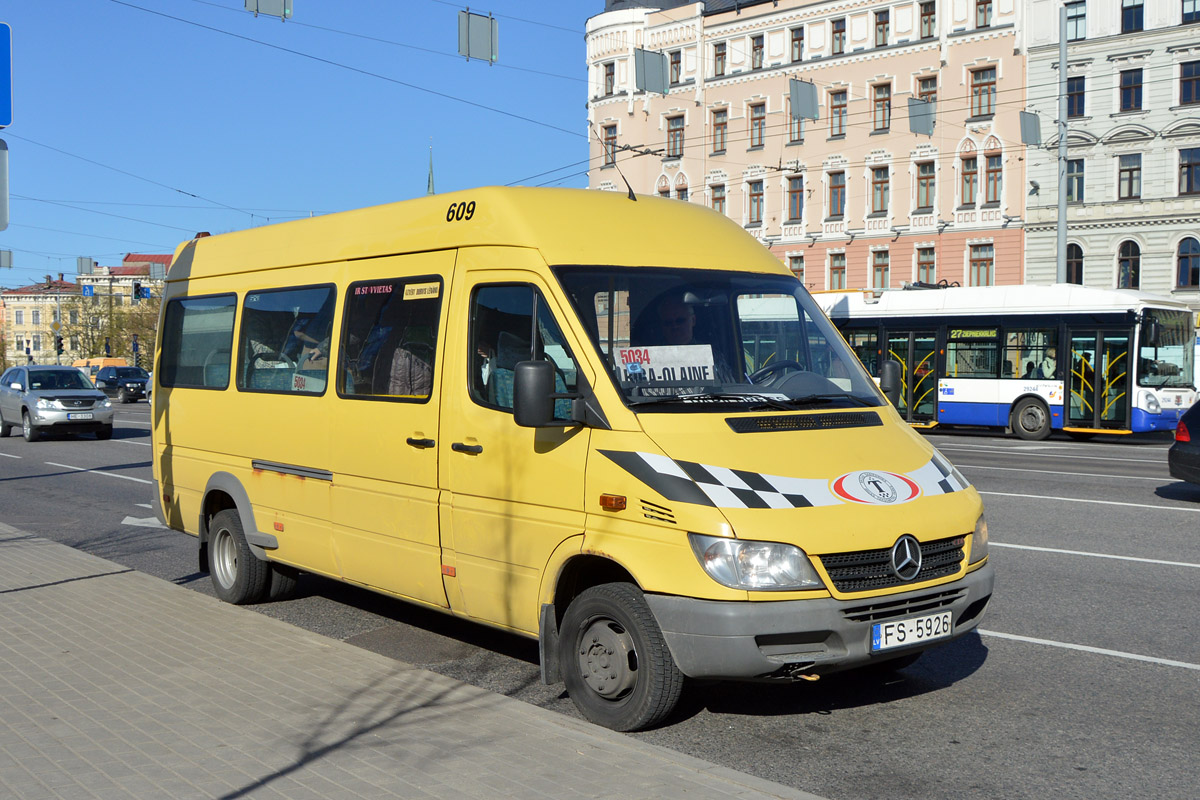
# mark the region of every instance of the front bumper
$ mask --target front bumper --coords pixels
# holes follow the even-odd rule
[[[871,655],[870,647],[872,623],[950,610],[953,621],[953,639],[976,627],[990,599],[994,582],[994,570],[989,563],[954,582],[904,593],[854,600],[823,599],[752,602],[709,601],[666,595],[648,595],[646,599],[659,624],[678,668],[691,678],[793,680],[804,674],[830,673],[917,652],[951,640],[943,638]]]
[[[112,425],[115,411],[110,407],[104,408],[60,410],[56,409],[39,409],[35,407],[29,409],[31,423],[39,429],[65,432],[74,431],[93,431]],[[91,419],[81,419],[80,414],[91,414]]]

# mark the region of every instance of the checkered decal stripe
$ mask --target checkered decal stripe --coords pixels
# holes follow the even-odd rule
[[[829,480],[785,477],[675,460],[659,454],[639,452],[600,450],[602,454],[670,501],[722,508],[776,509],[839,505],[847,501],[831,492]],[[925,466],[906,475],[927,495],[947,494],[965,489],[968,484],[957,471],[938,454]]]

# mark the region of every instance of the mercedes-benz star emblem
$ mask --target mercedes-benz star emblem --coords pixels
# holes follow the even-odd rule
[[[900,580],[907,582],[916,578],[920,571],[922,563],[922,555],[919,542],[913,535],[905,534],[898,539],[891,550],[891,566],[894,573]]]

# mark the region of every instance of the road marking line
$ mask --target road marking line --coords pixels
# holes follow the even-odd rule
[[[1044,645],[1139,661],[1200,671],[1200,664],[1171,660],[1125,652],[1055,641],[979,629],[979,635],[1028,643]]]
[[[1164,560],[1080,551],[993,542],[989,542],[989,547],[996,547],[1064,554],[1120,560],[1126,561],[1200,569],[1200,563],[1177,562]]]
[[[153,481],[118,474],[96,469],[78,467],[74,466],[51,462],[45,462],[47,465],[84,472],[103,475],[145,484],[152,484]]]
[[[1057,455],[1056,457],[1064,459],[1112,461],[1127,463],[1152,463],[1159,464],[1163,463],[1162,459],[1141,459],[1100,456],[1072,455]],[[986,448],[986,452],[1000,454],[1013,453],[1019,455],[1028,452],[1034,448],[1021,449],[992,447]],[[944,450],[977,453],[985,450],[985,448],[945,447],[939,447],[938,450]]]
[[[1200,508],[1189,508],[1110,501],[1075,498],[1070,498],[1024,494],[983,491],[979,491],[979,495],[985,495],[1020,498],[1053,500],[1054,501],[1090,503],[1111,505],[1146,509],[1170,511],[1181,511],[1193,513],[1200,513]]]
[[[121,443],[150,447],[152,444],[148,442],[132,441],[121,439],[119,440],[115,440]]]
[[[6,453],[0,453],[0,456],[2,456],[15,459],[19,459],[23,458],[23,457]]]
[[[1160,477],[1151,477],[1129,476],[1113,474],[1066,472],[1058,470],[1039,470],[1024,468],[999,467],[956,463],[955,466],[961,469],[982,469],[1004,471],[1014,471],[1035,474],[1047,474],[1092,477],[1101,477],[1125,480],[1149,480],[1163,482],[1172,482],[1176,480],[1168,476]]]

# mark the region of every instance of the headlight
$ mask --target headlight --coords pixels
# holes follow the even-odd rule
[[[1144,407],[1149,414],[1159,414],[1161,411],[1161,406],[1155,394],[1150,391],[1143,391],[1141,394]]]
[[[101,408],[110,408],[112,405],[110,400],[106,396],[99,404]]]
[[[43,410],[50,409],[54,409],[54,402],[46,398],[39,398],[36,403],[36,407]]]
[[[984,515],[981,515],[977,520],[972,538],[971,552],[969,564],[973,564],[978,562],[988,556],[988,528]]]
[[[689,539],[695,555],[710,577],[726,587],[749,590],[770,591],[820,589],[824,586],[805,553],[797,547],[780,543],[731,539],[690,533]]]

